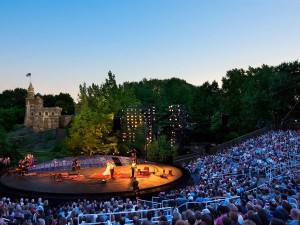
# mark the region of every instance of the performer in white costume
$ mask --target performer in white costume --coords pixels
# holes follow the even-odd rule
[[[107,159],[106,164],[107,166],[105,172],[102,174],[106,176],[109,175],[110,176],[111,175],[110,168],[111,170],[110,166],[111,168],[110,164],[111,165],[109,161]]]

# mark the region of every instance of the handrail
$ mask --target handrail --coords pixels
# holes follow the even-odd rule
[[[188,161],[186,160],[194,159],[194,158],[199,156],[201,154],[197,153],[193,152],[195,153],[191,153],[186,155],[175,157],[173,158],[173,162],[174,164],[178,164],[183,161]]]
[[[252,138],[262,134],[271,129],[267,126],[263,128],[252,132],[239,137],[232,140],[219,145],[210,149],[210,154],[215,154],[221,150],[222,150],[229,147],[235,146],[235,145],[240,143],[250,138]]]
[[[84,213],[79,214],[77,218],[78,220],[78,224],[87,224],[89,225],[103,223],[99,221],[96,221],[99,216],[107,217],[108,218],[105,222],[108,220],[111,222],[112,222],[112,218],[113,214],[114,216],[119,214],[123,215],[123,214],[127,215],[132,214],[140,214],[140,216],[139,220],[144,220],[147,212],[152,211],[155,213],[155,212],[162,211],[164,212],[164,215],[172,215],[173,209],[170,207],[166,207],[162,208],[148,209],[143,210],[133,211],[125,211],[117,212],[105,213],[101,212],[93,214],[82,214]],[[90,218],[91,216],[91,222],[86,222],[86,218]]]
[[[219,203],[223,201],[228,201],[229,203],[229,201],[234,199],[238,199],[241,197],[239,196],[234,196],[229,198],[223,197],[218,197],[217,199],[209,201],[200,201],[202,202],[189,201],[182,204],[177,207],[179,211],[180,209],[181,208],[185,206],[186,209],[188,209],[188,205],[193,204],[195,205],[204,204],[206,209],[208,205]]]

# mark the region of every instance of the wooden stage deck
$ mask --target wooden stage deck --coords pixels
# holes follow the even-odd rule
[[[130,178],[131,174],[131,169],[130,165],[116,166],[114,178],[101,175],[105,171],[105,167],[96,167],[84,168],[77,170],[78,174],[72,175],[72,170],[67,170],[59,171],[51,170],[36,172],[31,172],[25,176],[21,176],[15,173],[7,173],[0,177],[0,182],[5,189],[12,191],[10,193],[32,195],[33,194],[40,197],[47,196],[47,198],[57,198],[61,197],[65,198],[101,196],[133,196],[133,182],[138,180],[139,192],[140,195],[154,193],[171,188],[179,182],[182,177],[182,173],[181,170],[175,167],[166,165],[150,164],[138,164],[138,169],[143,170],[144,167],[149,167],[149,174],[140,174],[137,172],[136,178]],[[61,182],[57,182],[57,174],[61,174],[63,178]],[[168,178],[162,178],[161,175],[164,169]],[[169,171],[173,171],[171,175],[169,175]]]

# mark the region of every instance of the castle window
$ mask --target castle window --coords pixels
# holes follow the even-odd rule
[[[54,114],[56,113],[52,112],[52,116],[54,116]]]
[[[40,111],[39,113],[40,117],[42,114]]]
[[[48,112],[46,110],[45,115],[46,116],[48,116]]]

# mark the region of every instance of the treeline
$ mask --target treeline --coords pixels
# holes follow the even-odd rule
[[[222,79],[221,88],[216,81],[211,83],[206,82],[200,86],[194,86],[181,79],[175,78],[163,80],[154,79],[137,82],[128,82],[118,85],[113,74],[109,71],[107,80],[101,85],[94,84],[90,86],[80,85],[79,103],[73,125],[69,131],[70,135],[66,143],[69,148],[76,154],[115,153],[119,151],[123,154],[132,148],[138,149],[141,154],[153,159],[167,158],[175,152],[167,143],[169,138],[168,133],[164,133],[169,123],[168,105],[177,104],[184,105],[188,113],[187,122],[193,124],[192,129],[183,130],[182,142],[187,145],[192,141],[208,141],[222,142],[239,136],[261,127],[268,123],[274,123],[281,124],[299,119],[299,100],[300,66],[299,61],[290,63],[283,63],[278,66],[271,66],[263,65],[257,68],[248,67],[248,70],[236,69],[228,71]],[[113,133],[112,124],[113,116],[118,114],[123,107],[136,107],[144,105],[154,105],[157,111],[154,132],[162,131],[153,142],[145,147],[145,137],[143,127],[137,127],[137,140],[133,143],[120,142],[120,133]]]
[[[200,86],[194,86],[187,83],[183,80],[175,78],[164,80],[144,80],[137,83],[130,83],[138,100],[143,103],[152,103],[157,106],[160,114],[167,109],[170,104],[180,104],[185,105],[188,111],[190,122],[197,124],[191,137],[195,139],[212,137],[220,142],[242,135],[262,126],[267,123],[280,124],[299,119],[300,112],[299,101],[300,79],[300,65],[298,61],[290,63],[283,63],[278,66],[271,66],[263,65],[257,68],[248,67],[248,70],[238,69],[229,70],[222,79],[221,88],[216,81],[210,83],[206,82]],[[222,114],[227,117],[222,120]]]
[[[300,63],[296,61],[275,66],[263,65],[257,68],[250,67],[246,70],[242,69],[233,69],[227,72],[223,78],[220,86],[216,81],[206,82],[199,86],[192,85],[183,80],[176,78],[162,80],[156,79],[144,79],[139,82],[127,82],[118,85],[114,74],[110,72],[104,83],[87,86],[85,83],[79,86],[79,101],[76,107],[76,113],[72,124],[68,131],[69,135],[65,143],[71,154],[94,154],[98,153],[107,154],[124,154],[134,147],[139,153],[153,160],[166,159],[176,153],[175,149],[170,147],[168,143],[169,139],[168,128],[169,124],[169,117],[168,106],[176,104],[183,105],[187,113],[186,122],[193,125],[187,129],[183,128],[181,142],[187,146],[190,142],[211,141],[221,143],[259,128],[268,123],[279,124],[283,125],[291,121],[299,120],[300,110],[299,106],[300,76]],[[113,131],[113,116],[119,114],[121,109],[125,107],[137,107],[151,104],[156,107],[155,141],[145,146],[145,127],[141,126],[136,129],[137,140],[133,143],[121,142],[121,133]],[[12,124],[23,123],[26,91],[22,89],[16,89],[12,91],[4,91],[0,96],[0,126],[10,131]],[[43,96],[45,106],[61,106],[66,114],[71,114],[75,111],[70,101],[70,97],[67,93],[67,99],[55,99],[51,96]],[[15,117],[2,116],[1,110],[15,110]],[[19,94],[14,98],[14,92]],[[7,115],[13,115],[9,111]]]

